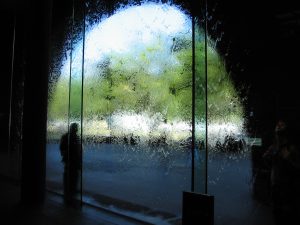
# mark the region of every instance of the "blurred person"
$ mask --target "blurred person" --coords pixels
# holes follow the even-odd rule
[[[276,225],[286,224],[286,225],[299,223],[299,208],[298,204],[299,198],[299,179],[300,161],[298,144],[296,144],[292,134],[284,120],[278,120],[275,127],[274,138],[273,143],[265,153],[263,157],[271,163],[271,175],[270,179],[271,187],[271,198],[274,217]]]
[[[73,122],[70,126],[69,131],[62,136],[60,142],[60,150],[64,167],[63,184],[64,182],[64,200],[67,205],[74,205],[76,201],[76,193],[78,189],[78,183],[81,167],[81,145],[79,136],[77,135],[78,129],[78,124]]]

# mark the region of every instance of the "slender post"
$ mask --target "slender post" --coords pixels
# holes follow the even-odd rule
[[[72,0],[72,18],[71,31],[70,54],[70,59],[69,78],[69,93],[68,100],[68,122],[67,126],[68,132],[68,146],[67,151],[68,157],[67,164],[65,165],[67,168],[66,181],[68,188],[70,184],[70,171],[69,166],[70,162],[70,126],[71,108],[71,98],[72,80],[72,61],[73,53],[72,55],[73,49],[73,45],[74,27],[74,16],[75,12],[74,5],[74,0]],[[66,193],[63,194],[66,195]],[[65,183],[64,185],[66,185]],[[67,191],[69,191],[68,189]],[[66,197],[65,195],[64,197]]]
[[[191,191],[193,192],[195,189],[195,145],[195,93],[196,89],[195,84],[195,75],[196,77],[195,70],[195,12],[192,8],[192,144],[191,142],[192,159],[191,170],[192,168],[191,179],[192,179],[191,184]],[[193,8],[195,7],[194,5]]]
[[[80,178],[81,196],[81,206],[83,202],[82,195],[83,197],[83,181],[82,177],[83,167],[83,106],[84,88],[84,65],[85,47],[85,24],[86,20],[85,16],[85,0],[83,0],[83,34],[82,47],[83,45],[82,54],[82,73],[81,77],[82,81],[81,90],[81,130],[80,139],[81,157],[81,174]]]
[[[206,145],[205,164],[205,194],[209,193],[208,192],[208,121],[207,123],[208,119],[208,77],[207,58],[207,0],[204,0],[205,7],[204,18],[204,24],[205,30],[204,28],[205,44],[205,116],[206,120],[205,127],[206,125],[205,139]]]

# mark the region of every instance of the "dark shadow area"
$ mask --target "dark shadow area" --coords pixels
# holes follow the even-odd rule
[[[297,61],[300,50],[299,40],[300,34],[300,27],[298,22],[300,17],[298,5],[293,1],[280,2],[268,1],[259,2],[230,0],[230,1],[213,0],[208,2],[208,15],[208,32],[216,42],[217,48],[225,58],[227,68],[235,82],[237,90],[244,101],[247,122],[246,126],[250,143],[248,153],[243,160],[236,154],[210,154],[209,171],[209,192],[215,194],[216,202],[216,224],[275,224],[273,210],[271,180],[272,164],[263,157],[264,154],[272,144],[274,139],[274,124],[280,119],[284,119],[289,125],[297,144],[298,142],[300,121],[299,117],[300,107],[297,95],[299,67]],[[299,192],[290,190],[293,197],[282,197],[282,207],[288,199],[298,198]],[[294,212],[283,223],[296,224],[289,221],[293,216],[298,223],[299,210]],[[219,148],[226,152],[225,146],[219,144]],[[248,216],[244,215],[244,209],[248,207]],[[298,169],[291,172],[297,177]],[[261,218],[262,220],[256,222],[254,218]],[[298,156],[291,156],[295,161]],[[294,181],[289,185],[294,186]]]
[[[25,205],[20,203],[20,188],[18,183],[2,176],[0,176],[0,200],[0,208],[1,224],[6,225],[14,225],[18,224],[31,225],[61,225],[65,224],[76,225],[83,225],[81,224],[90,225],[113,225],[117,224],[124,225],[149,225],[149,224],[137,221],[106,211],[84,204],[80,210],[71,206],[67,207],[64,205],[64,201],[62,196],[48,192],[47,192],[44,205],[38,207]]]

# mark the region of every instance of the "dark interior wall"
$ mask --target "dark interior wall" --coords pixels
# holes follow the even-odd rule
[[[217,40],[217,48],[225,60],[227,68],[231,75],[237,87],[241,92],[241,96],[245,98],[245,107],[248,117],[253,111],[255,119],[255,126],[261,130],[272,129],[276,120],[281,117],[287,120],[296,127],[300,125],[297,115],[299,111],[299,102],[297,98],[297,91],[298,87],[297,76],[299,70],[297,61],[300,48],[299,40],[300,34],[300,18],[299,7],[292,1],[286,1],[278,3],[273,1],[243,1],[231,0],[227,1],[217,0],[210,0],[208,3],[208,13],[209,17],[208,24],[209,34],[213,40]]]
[[[24,37],[23,41],[24,57],[24,95],[23,118],[22,129],[23,133],[22,140],[22,164],[21,187],[21,200],[25,203],[38,203],[43,201],[45,189],[46,141],[47,98],[48,96],[48,80],[49,58],[50,32],[51,24],[52,0],[43,1],[33,0],[27,0],[26,9],[21,15],[26,24],[22,25]]]
[[[19,137],[22,142],[17,151],[22,151],[22,171],[21,178],[22,200],[29,203],[40,202],[43,198],[45,171],[45,136],[46,126],[47,96],[49,48],[49,41],[51,18],[51,0],[44,1],[30,0],[22,1],[1,1],[1,15],[1,74],[2,72],[0,90],[1,110],[1,138],[8,142],[8,123],[10,110],[13,116],[17,105],[22,105],[21,112],[16,117],[12,116],[14,124],[17,119],[20,123],[15,124],[21,133]],[[14,23],[16,24],[15,28],[14,63],[12,72],[12,56]],[[18,145],[17,140],[11,139],[11,146]],[[1,144],[1,148],[7,149],[6,145]],[[11,97],[11,81],[13,89]],[[10,100],[12,106],[10,109]]]

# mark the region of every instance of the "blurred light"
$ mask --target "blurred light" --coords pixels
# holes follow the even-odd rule
[[[191,19],[182,11],[178,7],[167,4],[161,4],[148,3],[138,6],[133,6],[125,8],[121,8],[113,15],[87,29],[85,41],[85,53],[84,57],[85,63],[85,76],[89,76],[93,74],[95,69],[99,69],[99,63],[114,54],[122,54],[126,53],[136,57],[136,61],[140,59],[138,57],[147,45],[156,44],[160,41],[161,47],[159,53],[154,56],[149,55],[151,63],[147,71],[151,74],[159,74],[162,70],[161,66],[163,62],[172,63],[176,63],[176,61],[170,57],[170,53],[173,43],[173,38],[177,35],[189,35],[191,38]],[[72,77],[81,76],[82,54],[82,41],[78,41],[74,48],[72,60]],[[61,72],[63,76],[68,76],[70,71],[70,57],[66,57]]]

